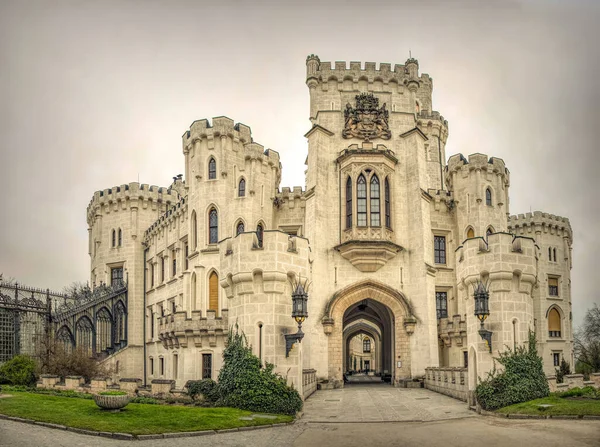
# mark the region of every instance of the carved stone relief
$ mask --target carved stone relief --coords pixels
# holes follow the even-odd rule
[[[352,138],[360,138],[366,141],[377,138],[387,139],[391,139],[391,133],[388,122],[389,114],[385,103],[379,108],[379,99],[372,94],[367,93],[363,93],[355,96],[356,104],[354,108],[348,103],[344,111],[345,123],[345,127],[342,132],[342,136],[347,139]]]

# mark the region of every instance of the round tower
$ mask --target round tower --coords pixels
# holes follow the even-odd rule
[[[507,231],[509,172],[505,165],[503,160],[482,154],[471,154],[467,160],[460,153],[451,157],[446,168],[446,180],[449,191],[453,191],[456,208],[457,223],[460,241],[475,237],[481,237],[485,242],[490,234]]]

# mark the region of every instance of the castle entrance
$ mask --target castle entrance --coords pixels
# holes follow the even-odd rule
[[[405,327],[414,328],[414,320],[410,305],[401,293],[381,283],[371,280],[366,280],[350,286],[336,293],[327,304],[322,322],[324,329],[328,335],[328,373],[330,381],[339,383],[370,382],[385,382],[394,383],[401,379],[411,378],[409,339]]]

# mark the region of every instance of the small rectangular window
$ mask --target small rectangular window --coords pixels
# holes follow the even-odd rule
[[[548,278],[549,294],[551,296],[559,296],[558,289],[558,278]]]
[[[150,281],[151,287],[154,287],[154,283],[155,271],[154,262],[151,261],[150,268]]]
[[[468,353],[467,351],[463,351],[463,360],[464,368],[468,368]]]
[[[211,379],[212,377],[212,354],[202,354],[202,378],[205,379]]]
[[[151,311],[150,314],[150,338],[153,339],[154,337],[155,326],[154,317],[154,312]]]
[[[179,355],[175,354],[173,356],[173,379],[177,380],[178,374],[178,356]]]
[[[177,272],[176,264],[176,251],[174,250],[173,249],[171,253],[172,257],[172,274],[173,278],[175,276]]]
[[[448,318],[447,307],[447,292],[436,292],[436,305],[437,319],[444,318]]]
[[[154,373],[154,359],[150,357],[149,362],[150,375],[153,375]]]
[[[161,283],[164,282],[165,278],[165,258],[163,257],[161,257]]]
[[[164,359],[165,358],[161,357],[159,359],[159,375],[164,375]]]
[[[189,246],[187,242],[185,244],[185,248],[184,252],[185,260],[184,265],[185,263],[185,270],[188,270],[189,266],[188,255],[189,257]]]
[[[553,365],[556,366],[560,366],[560,353],[553,353]]]
[[[121,267],[117,268],[112,268],[111,271],[111,284],[114,288],[115,287],[119,286],[123,281],[123,269],[124,268]]]
[[[434,262],[437,264],[446,264],[446,238],[443,236],[434,236]]]

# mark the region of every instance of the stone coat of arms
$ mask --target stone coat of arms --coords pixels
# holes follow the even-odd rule
[[[345,139],[354,138],[360,138],[366,141],[377,138],[387,139],[391,139],[391,133],[388,122],[389,114],[385,103],[379,108],[379,99],[372,94],[363,93],[355,96],[357,106],[353,108],[348,102],[344,111],[345,125],[342,135]]]

